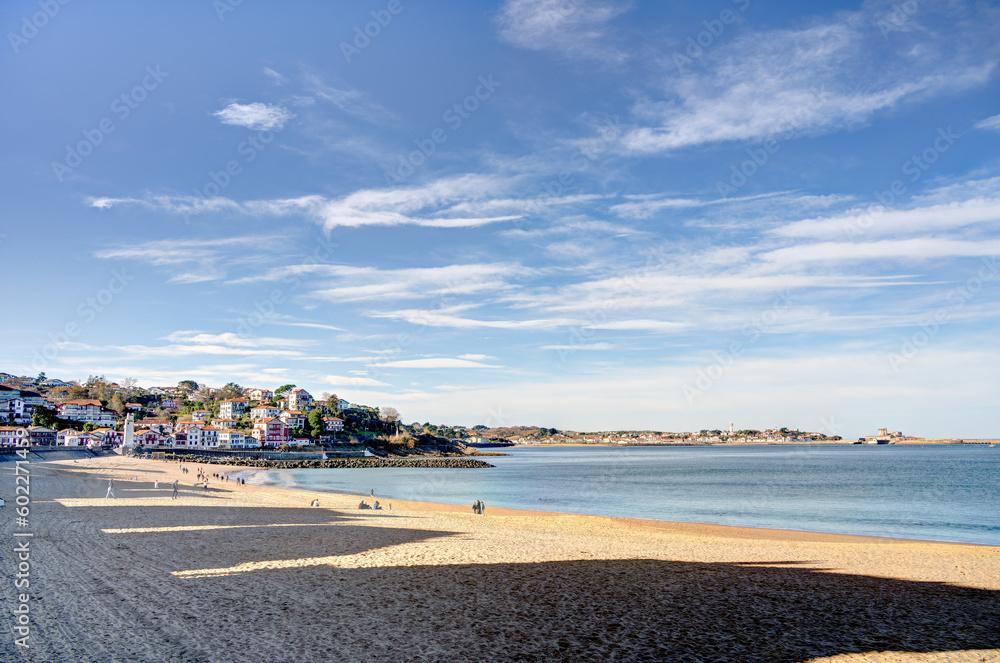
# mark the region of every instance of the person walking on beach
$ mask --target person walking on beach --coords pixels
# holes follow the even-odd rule
[[[114,483],[113,479],[109,479],[107,491],[105,499],[111,498],[115,498],[114,489]]]
[[[172,490],[173,490],[171,499],[177,499],[178,491],[178,480],[175,480],[172,485]]]
[[[154,480],[154,489],[158,489],[158,480]]]

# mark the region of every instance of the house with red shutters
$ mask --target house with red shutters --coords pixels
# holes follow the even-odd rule
[[[287,443],[289,439],[289,428],[281,419],[275,417],[256,421],[251,435],[257,442],[259,446],[277,446]]]

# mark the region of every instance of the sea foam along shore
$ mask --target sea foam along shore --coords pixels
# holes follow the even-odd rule
[[[480,517],[466,507],[393,501],[393,511],[357,511],[357,497],[210,481],[210,490],[193,486],[195,473],[181,474],[176,463],[110,457],[51,462],[32,457],[32,660],[121,661],[510,660],[806,660],[832,656],[839,660],[1000,660],[1000,548],[492,509]],[[14,495],[13,466],[0,463],[0,497]],[[0,643],[0,660],[23,660],[10,636]],[[107,478],[116,478],[117,497],[105,499]],[[0,526],[9,542],[16,527],[9,516]],[[9,546],[3,546],[3,568],[13,568]],[[170,482],[181,482],[178,500],[171,499]],[[204,466],[209,474],[232,468]]]

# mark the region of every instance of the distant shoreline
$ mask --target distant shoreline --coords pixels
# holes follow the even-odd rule
[[[569,442],[547,443],[513,444],[513,448],[560,447],[605,447],[610,448],[633,447],[716,447],[771,446],[785,447],[800,446],[906,446],[934,444],[939,445],[979,445],[1000,444],[1000,439],[970,439],[948,438],[897,441],[879,445],[864,443],[848,440],[835,441],[793,442],[788,443],[774,442],[759,442],[705,443],[691,442],[665,443],[628,443],[624,444],[606,443],[591,443]]]

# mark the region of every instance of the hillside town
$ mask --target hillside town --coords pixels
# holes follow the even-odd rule
[[[729,428],[688,432],[636,431],[580,432],[528,426],[503,427],[434,425],[429,422],[403,424],[396,408],[358,404],[324,392],[317,397],[291,383],[274,388],[244,387],[231,382],[218,389],[186,379],[173,386],[139,387],[134,379],[111,381],[102,376],[92,376],[82,383],[51,378],[42,373],[33,378],[0,373],[0,448],[27,443],[33,446],[114,447],[123,444],[125,419],[130,415],[134,423],[134,442],[144,448],[201,451],[287,450],[362,445],[377,441],[412,447],[417,436],[442,438],[475,447],[558,444],[605,445],[675,445],[857,443],[884,444],[919,439],[881,428],[876,435],[845,441],[840,436],[782,428],[759,430]]]

